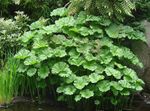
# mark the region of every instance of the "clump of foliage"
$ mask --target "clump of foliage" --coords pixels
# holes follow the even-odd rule
[[[150,13],[149,15],[150,9],[150,1],[148,0],[137,0],[136,3],[136,10],[134,14],[135,15],[135,19],[140,20],[150,20]]]
[[[7,57],[7,60],[5,64],[0,70],[0,106],[6,107],[10,105],[9,104],[13,102],[13,99],[17,96],[24,96],[28,95],[29,96],[33,98],[31,99],[35,99],[37,96],[40,101],[43,92],[42,91],[44,90],[41,90],[43,85],[40,81],[39,84],[36,79],[37,78],[31,78],[21,73],[18,73],[18,69],[20,65],[20,62],[13,57],[12,58],[12,54],[9,54],[9,57]]]
[[[3,67],[0,71],[0,105],[4,105],[9,104],[12,102],[13,98],[18,92],[17,93],[18,89],[19,85],[18,86],[19,80],[17,73],[18,65],[19,67],[18,61],[16,61],[13,57],[9,57],[7,62],[5,66],[6,67]]]
[[[37,19],[36,20],[42,16],[47,17],[49,17],[51,11],[56,8],[59,7],[63,6],[69,1],[67,0],[56,0],[58,1],[54,0],[1,0],[0,5],[0,16],[5,17],[9,17],[14,16],[14,11],[18,11],[19,10],[23,11],[27,14],[28,14],[29,17],[33,19]]]
[[[124,21],[124,23],[129,25],[135,28],[137,28],[144,32],[145,31],[144,22],[145,20],[149,21],[150,19],[150,12],[149,14],[150,8],[150,1],[148,0],[135,0],[135,2],[136,10],[135,10],[132,12],[133,16],[134,17],[126,17]]]
[[[125,98],[134,93],[142,90],[143,81],[139,79],[135,71],[131,68],[127,66],[123,62],[128,62],[137,66],[142,67],[142,64],[134,53],[128,48],[121,43],[126,39],[131,40],[139,40],[145,42],[144,34],[137,30],[134,30],[131,26],[126,26],[120,23],[112,21],[102,16],[98,16],[90,15],[85,12],[81,12],[76,16],[67,16],[67,11],[64,7],[59,9],[55,10],[51,13],[51,16],[62,16],[61,18],[55,21],[55,24],[45,25],[46,20],[41,19],[35,22],[30,25],[30,30],[26,32],[21,36],[20,41],[23,47],[14,57],[22,61],[17,71],[30,77],[35,77],[39,80],[45,80],[49,77],[51,78],[50,83],[57,85],[57,93],[60,93],[60,100],[66,100],[68,97],[73,99],[77,102],[82,100],[87,101],[91,101],[96,104],[105,103],[106,100],[111,102],[114,106],[125,101],[119,98]]]
[[[29,19],[25,14],[24,16],[23,12],[15,12],[17,13],[17,17],[16,15],[13,21],[13,19],[8,19],[0,18],[0,57],[1,61],[5,60],[10,53],[14,53],[18,50],[20,45],[17,41],[17,40],[21,34],[25,31],[27,27],[27,23],[29,20]]]
[[[65,0],[56,0],[58,1],[54,0],[37,0],[39,1],[35,0],[12,0],[16,3],[14,4],[18,4],[20,8],[21,7],[24,7],[23,11],[24,9],[24,13],[25,11],[30,17],[31,18],[36,19],[42,17],[40,16],[49,17],[51,11],[57,7],[63,6],[63,5],[67,3],[68,0],[64,1]]]
[[[73,14],[82,10],[84,10],[91,14],[97,15],[101,15],[110,17],[111,19],[113,18],[121,20],[125,17],[124,16],[128,15],[132,16],[131,10],[135,9],[135,2],[134,2],[131,0],[71,0],[71,4],[69,6],[70,14]]]

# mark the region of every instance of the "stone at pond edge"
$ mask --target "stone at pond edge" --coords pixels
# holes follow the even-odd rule
[[[138,56],[140,60],[144,65],[144,67],[142,69],[138,67],[134,66],[132,66],[137,72],[141,78],[145,81],[146,85],[146,87],[149,91],[150,93],[150,22],[146,21],[144,22],[145,32],[147,43],[144,43],[140,41],[135,41],[131,43],[130,44],[134,53]]]

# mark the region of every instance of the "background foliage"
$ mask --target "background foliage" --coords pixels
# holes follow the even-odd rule
[[[70,13],[71,14],[73,14],[82,10],[85,10],[91,14],[97,15],[101,15],[110,17],[112,19],[116,19],[123,20],[124,16],[129,15],[131,16],[132,14],[132,10],[135,9],[135,2],[134,2],[131,0],[110,0],[112,1],[108,0],[71,0],[71,4],[69,5]]]
[[[0,55],[1,67],[4,63],[4,61],[9,55],[14,53],[15,54],[17,50],[18,50],[20,46],[18,40],[19,36],[26,30],[27,30],[27,23],[29,20],[29,19],[26,15],[25,16],[23,12],[16,12],[17,14],[18,15],[13,18],[15,19],[10,19],[0,18]]]
[[[150,1],[148,0],[137,0],[136,3],[136,12],[134,12],[135,18],[135,19],[142,20],[149,20],[150,15],[149,10],[150,12]]]
[[[0,3],[0,16],[4,18],[0,18],[0,46],[1,50],[0,52],[1,66],[5,67],[6,59],[9,61],[8,56],[10,52],[16,53],[15,58],[19,59],[19,67],[16,69],[20,78],[18,90],[18,95],[25,95],[30,93],[33,96],[40,96],[45,92],[48,87],[50,87],[50,91],[58,97],[59,96],[58,100],[66,101],[68,104],[85,103],[95,104],[100,108],[106,104],[121,105],[121,106],[117,108],[122,108],[129,97],[131,95],[142,90],[143,82],[142,80],[138,78],[137,73],[130,67],[126,64],[133,64],[142,67],[142,64],[125,42],[140,41],[145,42],[144,33],[139,30],[138,25],[134,26],[135,21],[139,24],[141,20],[149,19],[149,1],[147,0],[92,0],[67,0],[1,0]],[[1,70],[0,79],[2,78],[3,73],[8,73],[5,75],[9,75],[9,72]],[[16,12],[19,14],[14,18],[15,11],[24,11],[25,15],[23,12]],[[10,76],[6,76],[6,80],[9,80]],[[46,22],[50,20],[55,23]],[[67,8],[57,8],[64,6]],[[42,17],[48,18],[44,20]],[[55,8],[59,9],[52,11]],[[33,23],[29,25],[32,21]]]
[[[20,11],[24,11],[30,18],[35,19],[36,19],[36,20],[42,16],[45,17],[49,17],[51,11],[56,8],[59,7],[63,6],[69,1],[67,0],[56,0],[58,1],[54,0],[1,0],[0,3],[0,16],[11,17],[9,16],[14,16],[14,12],[20,10]]]

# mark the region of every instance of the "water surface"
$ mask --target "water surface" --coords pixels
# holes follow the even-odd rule
[[[59,107],[55,106],[55,107],[51,105],[47,104],[40,104],[42,105],[33,103],[28,102],[30,103],[26,102],[24,103],[23,102],[17,103],[13,105],[7,109],[0,109],[0,111],[70,111],[62,107]],[[134,104],[134,110],[131,111],[150,111],[150,104],[147,104],[143,102],[138,102],[140,103]],[[130,111],[132,110],[127,110]]]
[[[13,105],[7,109],[0,109],[0,111],[68,111],[64,108],[56,107],[53,106],[53,107],[48,104],[43,104],[39,105],[41,104],[27,103],[17,103]]]

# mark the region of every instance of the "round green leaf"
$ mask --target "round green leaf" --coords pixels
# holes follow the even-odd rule
[[[82,97],[80,96],[82,95],[77,95],[76,97],[75,95],[75,100],[76,102],[80,101]]]
[[[77,77],[75,81],[74,80],[74,85],[76,88],[81,90],[82,89],[89,84],[88,77],[86,76],[82,77]]]
[[[21,49],[15,56],[15,58],[20,59],[24,59],[28,57],[29,57],[29,55],[30,51],[25,49]]]
[[[117,84],[119,83],[115,81],[111,81],[111,83],[110,83],[113,88],[119,91],[122,91],[123,89],[123,87],[119,84]]]
[[[46,79],[44,78],[48,77],[49,73],[49,69],[48,66],[44,66],[44,65],[40,67],[38,71],[38,76],[43,79]]]
[[[102,92],[106,92],[110,90],[110,82],[107,80],[102,80],[104,81],[100,81],[97,85],[98,89]]]
[[[104,79],[105,77],[102,75],[97,74],[99,73],[91,73],[93,74],[89,75],[90,82],[93,83],[97,83],[99,81]]]
[[[24,64],[27,65],[33,65],[39,63],[39,61],[36,56],[32,56],[30,57],[26,59],[25,58]]]
[[[86,69],[93,71],[97,69],[97,65],[95,61],[90,61],[92,62],[87,62],[83,63],[83,67]]]
[[[89,98],[94,96],[94,92],[88,89],[84,90],[83,90],[80,92],[81,96],[82,97],[88,99],[89,99]]]
[[[29,70],[28,68],[27,74],[30,78],[31,77],[35,75],[37,70],[36,68],[30,68]]]
[[[119,73],[121,72],[111,67],[107,67],[105,70],[105,74],[106,72],[107,76],[113,76],[117,79],[121,79],[122,75],[123,74]]]

